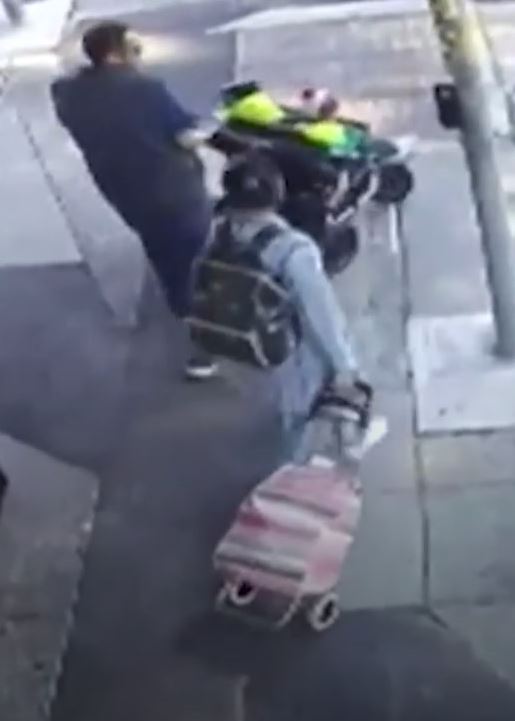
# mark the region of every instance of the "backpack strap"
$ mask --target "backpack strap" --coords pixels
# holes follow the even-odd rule
[[[222,244],[230,243],[232,236],[230,222],[226,217],[222,219],[216,219],[215,224],[213,238],[215,242],[224,243]]]
[[[274,240],[281,236],[285,229],[281,225],[271,222],[261,228],[250,240],[246,245],[246,249],[251,251],[259,258]],[[222,245],[230,245],[232,240],[232,235],[231,222],[227,217],[218,221],[214,234],[214,240]],[[284,259],[282,257],[278,271],[278,275],[281,275],[287,262],[291,256],[298,248],[300,244],[296,243],[285,253]],[[245,249],[244,245],[241,250]]]
[[[269,244],[281,234],[282,228],[276,223],[269,223],[263,227],[253,236],[248,244],[249,249],[259,255],[269,246]],[[232,236],[231,222],[228,218],[224,218],[217,223],[214,233],[214,240],[224,244],[231,244]]]
[[[270,243],[281,235],[283,229],[278,224],[270,223],[259,230],[252,239],[250,244],[252,248],[257,254],[261,254],[270,244]]]
[[[273,241],[281,236],[286,229],[276,223],[270,223],[259,230],[250,243],[250,247],[258,257]],[[277,267],[274,272],[275,277],[281,278],[284,272],[286,266],[291,257],[299,248],[303,247],[304,243],[295,240],[286,251],[280,259]]]

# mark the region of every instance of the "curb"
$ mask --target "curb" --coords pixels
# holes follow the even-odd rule
[[[206,34],[222,34],[237,31],[263,30],[284,25],[294,25],[335,21],[368,20],[378,20],[406,15],[410,16],[428,13],[427,0],[364,0],[360,2],[354,2],[331,4],[316,4],[308,6],[288,6],[249,13],[229,22],[209,29]]]

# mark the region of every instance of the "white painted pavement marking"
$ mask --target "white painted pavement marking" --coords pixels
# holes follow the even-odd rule
[[[400,225],[399,210],[396,205],[390,205],[387,210],[388,220],[388,237],[390,249],[393,255],[398,255],[400,251]]]
[[[306,24],[323,21],[369,19],[377,19],[388,17],[428,13],[428,6],[426,0],[388,0],[381,2],[374,0],[366,0],[362,2],[356,2],[332,4],[317,4],[309,6],[290,6],[251,13],[229,22],[209,29],[207,34],[214,34],[245,30],[256,30],[277,27],[283,25]]]

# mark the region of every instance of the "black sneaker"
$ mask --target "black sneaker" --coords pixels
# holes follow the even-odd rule
[[[211,379],[218,375],[219,367],[210,356],[202,354],[196,354],[190,358],[185,369],[185,376],[188,381],[202,381]]]

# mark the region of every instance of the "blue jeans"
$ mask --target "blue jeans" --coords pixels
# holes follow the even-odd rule
[[[327,383],[330,377],[330,371],[325,360],[306,343],[301,343],[291,357],[281,366],[266,374],[271,397],[279,415],[282,435],[282,458],[285,463],[305,464],[313,453],[314,429],[311,419],[311,412],[314,402]]]
[[[203,249],[208,237],[211,220],[211,215],[208,209],[200,204],[195,208],[187,209],[175,214],[156,214],[149,218],[149,222],[138,231],[148,257],[164,290],[170,309],[175,316],[182,318],[188,313],[191,297],[192,274],[194,262]]]

